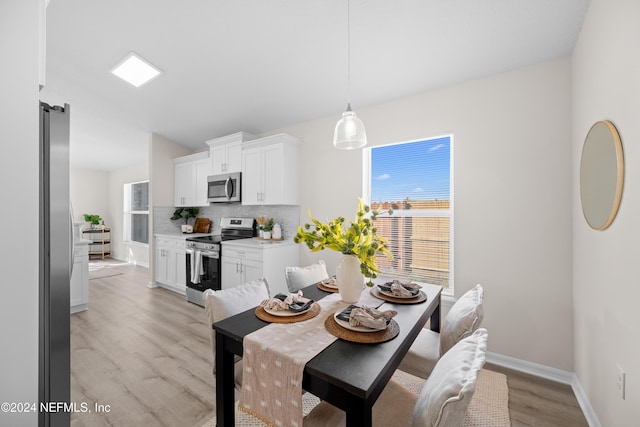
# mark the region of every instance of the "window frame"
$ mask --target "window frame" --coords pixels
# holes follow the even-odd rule
[[[145,183],[150,184],[149,180],[144,180],[133,182],[123,184],[123,244],[145,247],[149,247],[149,242],[146,243],[132,240],[131,236],[132,230],[132,219],[133,215],[147,215],[147,238],[150,239],[149,233],[150,229],[149,224],[150,212],[149,210],[143,211],[135,210],[137,211],[131,210],[131,195],[133,186],[137,184],[141,184]],[[149,202],[147,199],[147,209]]]
[[[455,214],[454,199],[454,133],[445,133],[439,135],[422,138],[364,147],[362,151],[362,168],[363,172],[362,179],[362,195],[364,202],[371,206],[372,186],[371,166],[372,152],[376,148],[420,142],[444,138],[449,138],[449,210],[432,210],[428,212],[424,210],[406,210],[394,211],[394,215],[405,216],[439,217],[446,216],[449,218],[449,273],[448,288],[443,288],[442,292],[443,296],[454,297],[455,282],[454,277],[455,266],[454,261],[454,233],[455,229],[454,220]]]

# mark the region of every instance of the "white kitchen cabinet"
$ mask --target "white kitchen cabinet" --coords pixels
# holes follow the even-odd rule
[[[242,205],[297,205],[300,201],[299,170],[300,140],[284,133],[272,136],[258,139],[243,144],[242,161]]]
[[[160,237],[156,236],[155,257],[155,281],[157,285],[184,295],[186,294],[186,258],[185,241],[184,237],[179,237],[173,238],[164,236]]]
[[[88,249],[91,241],[82,239],[77,242],[74,248],[74,260],[73,269],[70,282],[70,312],[71,314],[87,310],[89,297],[89,282],[88,273],[89,253]]]
[[[284,271],[286,266],[298,266],[298,246],[291,241],[284,241],[272,242],[253,239],[243,239],[239,240],[225,241],[222,244],[221,275],[221,289],[226,289],[255,280],[266,278],[268,282],[271,296],[280,293],[288,293]]]
[[[253,135],[242,132],[239,132],[234,134],[219,138],[209,140],[205,143],[210,146],[211,175],[236,172],[240,172],[242,165],[242,143],[257,138]]]
[[[208,152],[203,152],[174,159],[174,203],[176,207],[208,206],[207,195],[207,178],[211,173],[211,165]]]

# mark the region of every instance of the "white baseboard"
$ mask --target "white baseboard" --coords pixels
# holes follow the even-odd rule
[[[574,374],[570,372],[523,360],[490,352],[487,352],[486,361],[500,366],[528,374],[558,382],[569,385],[573,383]]]
[[[581,409],[590,427],[602,427],[575,373],[543,365],[490,352],[487,352],[486,362],[524,373],[564,384],[570,385],[575,395]]]
[[[574,373],[573,377],[574,379],[571,385],[577,400],[590,427],[601,427],[601,425],[594,410],[590,403],[582,386],[576,375]]]

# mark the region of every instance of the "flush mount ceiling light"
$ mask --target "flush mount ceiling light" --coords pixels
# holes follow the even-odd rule
[[[348,89],[348,97],[347,110],[343,112],[342,117],[335,126],[333,144],[335,148],[344,149],[355,149],[364,147],[367,143],[365,130],[362,122],[351,109],[350,100],[350,82],[351,78],[350,73],[350,2],[347,0],[347,41]]]
[[[161,75],[163,73],[150,63],[142,58],[134,52],[130,52],[127,56],[116,65],[111,71],[115,75],[136,87],[139,87]]]

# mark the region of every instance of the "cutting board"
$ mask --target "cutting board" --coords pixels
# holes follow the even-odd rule
[[[196,218],[193,232],[196,233],[209,233],[212,222],[210,219],[206,218]]]

